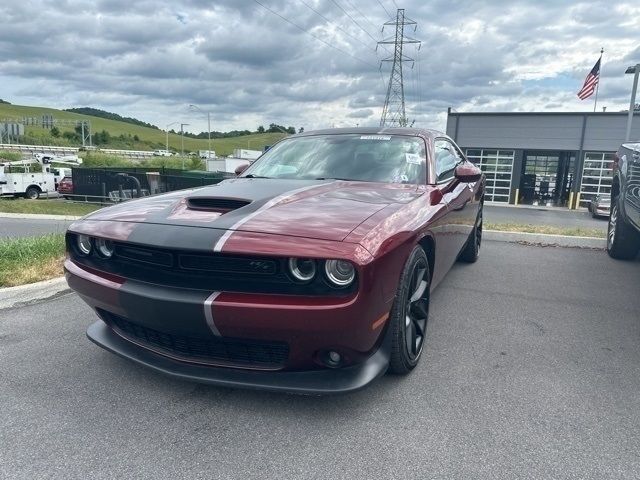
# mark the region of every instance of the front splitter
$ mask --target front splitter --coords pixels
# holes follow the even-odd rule
[[[138,346],[122,338],[101,320],[90,325],[87,331],[87,337],[98,346],[129,360],[175,378],[188,381],[232,388],[245,388],[301,394],[317,395],[347,393],[361,389],[386,372],[389,364],[390,352],[390,335],[386,334],[380,348],[363,363],[351,367],[294,372],[271,372],[244,370],[230,368],[203,366],[176,361]]]

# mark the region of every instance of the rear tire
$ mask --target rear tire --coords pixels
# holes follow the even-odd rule
[[[40,194],[40,190],[36,187],[31,186],[30,188],[29,186],[25,192],[25,198],[32,200],[36,200],[39,198]]]
[[[473,263],[477,261],[481,245],[482,238],[483,218],[483,204],[481,203],[473,230],[472,230],[471,234],[459,256],[460,260],[467,263]]]
[[[393,307],[390,316],[390,324],[392,339],[392,348],[389,368],[389,372],[396,374],[407,374],[417,365],[422,353],[426,335],[429,311],[430,275],[428,259],[423,249],[418,245],[412,251],[404,267],[400,280]]]
[[[612,258],[624,260],[634,259],[640,249],[640,236],[633,226],[625,221],[620,212],[620,207],[621,201],[619,196],[611,200],[612,204],[611,213],[609,219],[607,234],[607,252]]]

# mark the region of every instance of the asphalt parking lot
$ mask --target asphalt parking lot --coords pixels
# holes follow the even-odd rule
[[[53,233],[64,233],[72,221],[45,219],[15,218],[10,218],[2,217],[0,220],[0,238],[11,238],[26,237],[42,235]]]
[[[609,259],[603,251],[533,247],[486,241],[479,262],[473,265],[456,265],[433,295],[426,348],[420,366],[408,377],[385,376],[361,392],[337,397],[308,397],[218,388],[173,380],[132,364],[92,345],[83,332],[96,317],[74,293],[27,307],[0,311],[0,478],[462,478],[638,478],[640,434],[640,297],[635,294],[640,283],[640,262],[620,262]]]

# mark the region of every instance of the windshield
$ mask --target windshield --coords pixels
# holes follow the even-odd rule
[[[417,137],[394,135],[337,134],[339,135],[321,135],[286,139],[276,145],[246,170],[242,176],[296,179],[323,179],[334,178],[346,180],[413,184],[426,182],[426,155],[424,141]]]

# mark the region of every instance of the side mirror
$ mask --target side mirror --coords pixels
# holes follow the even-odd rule
[[[480,180],[482,176],[482,171],[476,166],[470,162],[464,162],[455,167],[454,174],[455,178],[464,183],[471,183],[476,182]]]
[[[236,175],[240,175],[242,173],[248,168],[249,164],[243,164],[245,165],[240,165],[237,167],[236,167],[234,171]]]

